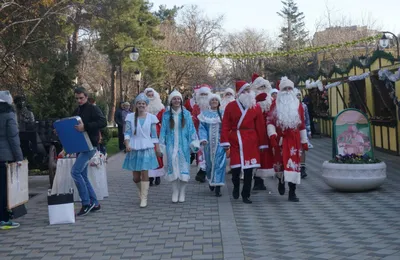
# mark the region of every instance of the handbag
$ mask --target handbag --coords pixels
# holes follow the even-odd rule
[[[49,219],[50,225],[61,224],[71,224],[75,223],[75,219],[74,202],[73,190],[71,188],[70,193],[60,194],[51,195],[51,190],[49,190],[48,197],[48,209]]]

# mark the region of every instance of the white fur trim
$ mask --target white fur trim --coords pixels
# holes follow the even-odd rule
[[[307,131],[308,130],[304,129],[300,131],[300,139],[302,144],[307,143],[308,143],[307,132]]]
[[[275,175],[275,171],[272,167],[271,169],[257,169],[256,174],[257,177],[265,178],[270,177],[274,177]]]
[[[284,178],[285,182],[291,182],[295,184],[300,184],[301,180],[301,177],[300,172],[292,171],[290,171],[284,170]]]
[[[258,148],[261,149],[267,149],[268,147],[268,145],[262,145]]]
[[[158,168],[160,169],[150,170],[148,172],[149,177],[160,177],[165,175],[165,169],[163,168]]]
[[[196,117],[202,122],[210,124],[221,123],[221,121],[219,117],[211,118],[207,117],[206,118],[202,112],[201,114]]]
[[[241,168],[241,164],[235,164],[237,165],[233,165],[229,166],[232,168],[230,169],[237,168]]]
[[[199,140],[195,140],[191,142],[190,147],[193,152],[198,152],[200,149],[200,144]]]
[[[230,147],[230,143],[228,142],[223,142],[225,143],[220,143],[220,146],[223,147]]]
[[[159,143],[159,142],[158,138],[152,138],[153,145],[154,144]]]
[[[244,89],[250,86],[250,85],[251,84],[247,83],[245,84],[241,87],[237,93],[237,95],[240,95],[243,91]]]
[[[252,165],[247,165],[242,167],[242,169],[247,169],[256,168],[260,168],[261,167],[260,164],[250,164]]]
[[[206,93],[211,93],[211,89],[208,87],[205,86],[201,87],[198,91],[199,94]]]
[[[182,98],[182,94],[179,92],[175,90],[172,92],[171,93],[168,98],[168,104],[170,104],[172,99],[175,97],[179,97],[182,99],[180,100],[184,100]]]
[[[270,124],[269,125],[268,123],[267,128],[268,137],[271,137],[273,135],[277,135],[276,131],[276,127],[274,125]]]

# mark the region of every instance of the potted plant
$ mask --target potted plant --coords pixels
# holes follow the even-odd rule
[[[374,157],[373,145],[371,135],[370,123],[366,115],[360,111],[355,109],[345,109],[338,114],[333,120],[332,149],[332,155],[333,159],[329,161],[325,161],[322,166],[322,176],[326,184],[338,190],[345,191],[364,191],[377,188],[383,184],[386,178],[386,164],[382,162]]]
[[[386,178],[386,164],[377,159],[371,158],[366,154],[364,155],[351,154],[347,155],[337,155],[334,159],[324,162],[322,168],[322,176],[326,184],[335,189],[342,191],[365,191],[375,189],[382,185]]]

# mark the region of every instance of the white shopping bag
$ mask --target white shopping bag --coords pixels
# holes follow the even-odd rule
[[[48,200],[48,207],[49,219],[50,225],[61,224],[71,224],[75,223],[75,219],[74,202],[73,192],[71,193],[51,195],[49,191]]]
[[[23,160],[20,165],[17,163],[13,163],[7,164],[7,177],[8,209],[12,209],[24,204],[28,202],[29,198],[28,175],[28,160]]]

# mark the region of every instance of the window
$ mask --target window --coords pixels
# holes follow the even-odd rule
[[[366,103],[366,93],[365,80],[363,79],[364,80],[350,81],[349,82],[349,90],[350,102],[348,105],[349,108],[354,108],[359,110],[365,113],[369,114],[369,112]]]
[[[386,87],[384,81],[379,80],[378,76],[373,75],[370,78],[372,85],[373,91],[374,113],[374,118],[387,119],[396,119],[396,106],[390,96],[389,91]]]

